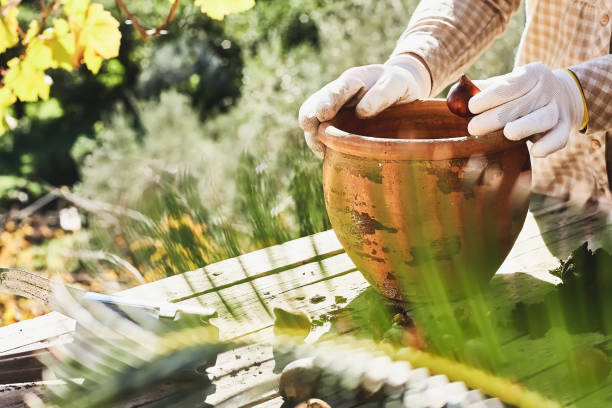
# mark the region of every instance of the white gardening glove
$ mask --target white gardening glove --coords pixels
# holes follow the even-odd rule
[[[384,64],[377,64],[350,68],[334,80],[312,95],[304,102],[299,111],[299,124],[304,131],[307,144],[316,155],[323,159],[325,147],[318,139],[317,130],[320,123],[332,119],[343,106],[356,106],[357,116],[364,118],[374,116],[393,104],[407,102],[428,97],[430,92],[431,80],[428,70],[418,59],[408,54],[393,57]]]
[[[518,140],[541,133],[532,145],[531,154],[535,157],[544,157],[565,147],[570,135],[581,128],[585,113],[582,92],[572,75],[565,70],[551,70],[541,63],[533,63],[517,68],[508,74],[481,81],[473,81],[482,91],[469,99],[469,110],[476,115],[468,124],[468,132],[475,136],[483,135],[503,128],[504,136],[511,140]]]

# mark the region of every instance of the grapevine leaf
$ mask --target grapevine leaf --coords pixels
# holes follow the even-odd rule
[[[7,87],[2,87],[0,90],[0,135],[6,131],[15,127],[16,122],[15,119],[10,116],[7,111],[7,108],[15,102],[16,98],[12,91]]]
[[[34,20],[29,23],[29,26],[22,44],[29,44],[39,32],[39,25],[38,21]]]
[[[90,4],[90,0],[63,0],[62,2],[64,11],[71,21],[73,21],[81,25],[83,22]]]
[[[101,4],[94,3],[89,6],[87,14],[79,40],[83,46],[90,49],[104,59],[112,58],[118,55],[121,37],[119,29],[119,23],[109,12],[105,10]]]
[[[29,63],[27,58],[22,61],[17,58],[13,58],[7,62],[8,68],[4,78],[4,83],[21,101],[28,102],[32,102],[37,101],[39,97],[43,99],[48,99],[49,94],[50,82],[45,75],[43,70],[36,67],[36,63]]]
[[[54,68],[58,67],[69,71],[72,70],[72,60],[75,49],[74,33],[71,31],[67,21],[62,19],[56,19],[54,22],[54,26],[52,32],[53,36],[47,40],[47,45],[51,50],[54,63]]]
[[[121,36],[119,29],[119,22],[107,11],[98,3],[94,3],[88,6],[85,16],[81,24],[76,24],[74,20],[70,20],[70,25],[74,31],[77,38],[76,57],[72,58],[72,62],[81,62],[85,64],[89,70],[95,74],[99,71],[101,64],[104,59],[112,58],[117,56],[119,51]]]
[[[68,27],[68,23],[64,20],[59,19],[54,21],[54,28],[48,28],[40,35],[36,36],[38,29],[38,24],[30,24],[30,28],[26,37],[28,45],[24,55],[24,64],[30,65],[33,69],[45,71],[48,68],[62,68],[68,70],[72,69],[71,63],[74,52],[74,36]]]
[[[195,5],[200,6],[202,11],[213,19],[221,20],[227,15],[244,11],[254,7],[255,1],[253,0],[195,0]]]
[[[16,101],[16,97],[15,96],[11,91],[11,90],[6,87],[2,87],[1,89],[0,87],[0,109],[4,109],[11,105]]]
[[[17,31],[18,25],[17,17],[18,11],[18,7],[14,7],[9,10],[7,14],[0,19],[0,53],[4,52],[7,49],[12,47],[18,43],[19,39]],[[4,5],[4,1],[0,3],[0,4]]]
[[[34,38],[30,43],[26,50],[22,65],[27,65],[33,69],[42,71],[53,66],[54,64],[52,53],[52,51],[45,41],[39,38]]]
[[[91,47],[86,48],[83,56],[83,60],[87,67],[92,73],[97,74],[100,68],[103,61],[102,57],[98,56]]]

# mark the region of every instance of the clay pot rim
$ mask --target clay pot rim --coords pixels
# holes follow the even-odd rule
[[[526,144],[525,140],[519,141],[511,141],[504,137],[502,129],[485,135],[476,137],[469,135],[459,137],[447,138],[412,139],[399,139],[368,136],[346,132],[334,126],[334,119],[330,121],[321,123],[318,129],[318,135],[321,142],[329,149],[354,156],[383,160],[443,160],[487,155],[515,148],[521,148]],[[446,101],[442,99],[425,99],[409,103],[393,105],[387,110],[420,109],[426,109],[428,104],[430,108],[441,109],[441,103],[446,109]]]

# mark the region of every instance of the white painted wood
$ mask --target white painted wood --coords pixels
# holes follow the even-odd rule
[[[50,313],[33,319],[18,322],[0,329],[0,353],[16,349],[23,346],[75,331],[76,323],[74,320],[55,312]]]

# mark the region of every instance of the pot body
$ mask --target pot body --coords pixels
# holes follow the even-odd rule
[[[443,101],[432,100],[415,107],[411,104],[395,107],[394,111],[366,121],[359,121],[352,112],[343,112],[334,123],[349,128],[349,132],[323,126],[320,130],[321,139],[327,146],[323,170],[323,181],[326,206],[331,223],[343,247],[364,276],[377,291],[390,299],[418,301],[463,296],[477,290],[493,276],[509,252],[523,225],[528,208],[531,177],[529,154],[525,143],[508,143],[501,133],[478,141],[479,148],[465,147],[466,138],[457,136],[468,123],[464,119],[448,116]],[[360,130],[385,136],[357,134]],[[405,137],[392,138],[392,133]],[[421,143],[410,147],[411,142]],[[467,156],[466,151],[476,152]]]

